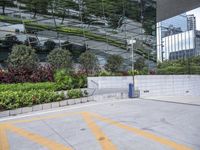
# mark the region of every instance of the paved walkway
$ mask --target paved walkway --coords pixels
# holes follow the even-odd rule
[[[163,101],[169,102],[180,103],[187,104],[196,105],[200,105],[200,96],[152,96],[154,97],[149,97],[144,99],[149,99]]]
[[[178,150],[189,150],[194,149],[198,150],[200,146],[200,118],[200,107],[196,106],[184,105],[151,101],[145,101],[137,99],[139,100],[129,100],[115,101],[100,103],[95,102],[74,106],[70,106],[53,110],[34,113],[8,118],[0,119],[0,150],[33,150],[37,149],[42,150],[93,150],[164,150],[169,150],[173,149]]]

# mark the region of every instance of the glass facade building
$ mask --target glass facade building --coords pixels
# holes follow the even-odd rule
[[[167,60],[174,60],[182,58],[186,58],[198,55],[200,55],[200,32],[195,30],[196,29],[189,30],[188,27],[188,18],[185,13],[174,17],[161,22],[157,23],[157,58],[158,62],[161,62]]]
[[[188,31],[173,35],[165,37],[162,39],[163,43],[162,49],[164,57],[164,59],[168,59],[172,58],[177,59],[181,57],[183,57],[184,53],[184,50],[186,53],[186,50],[191,50],[195,48],[195,44],[194,39],[195,35],[194,30],[190,30],[192,31]],[[180,54],[182,54],[182,52],[180,51],[183,51],[183,55],[182,55],[175,57],[171,57],[169,56],[173,54],[173,52],[178,52],[176,51],[181,52]],[[180,53],[176,53],[178,54]]]

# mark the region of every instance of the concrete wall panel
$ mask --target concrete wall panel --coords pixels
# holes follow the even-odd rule
[[[145,76],[141,75],[139,76],[135,76],[135,89],[140,91],[140,97],[145,98],[145,97],[160,96],[200,96],[200,75],[143,75]],[[89,77],[88,80],[88,88],[99,89],[128,89],[129,83],[132,83],[132,76],[128,76],[126,77]]]
[[[196,75],[164,75],[158,76],[160,75],[156,75],[152,76],[136,76],[135,79],[135,83],[136,89],[140,90],[140,97],[162,96],[200,96],[200,76]]]

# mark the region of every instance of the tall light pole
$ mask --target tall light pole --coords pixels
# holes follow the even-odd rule
[[[128,45],[131,45],[131,56],[132,68],[132,72],[133,82],[133,86],[135,86],[134,83],[134,74],[135,76],[134,71],[135,69],[134,64],[134,60],[135,62],[134,57],[134,46],[136,43],[137,42],[135,38],[134,40],[133,37],[129,40],[128,41]]]

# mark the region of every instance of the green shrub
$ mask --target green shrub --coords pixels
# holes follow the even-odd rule
[[[16,68],[14,69],[20,68],[24,68],[32,70],[35,68],[37,68],[37,66],[39,62],[39,60],[36,53],[35,54],[35,50],[28,46],[22,45],[17,45],[12,48],[12,51],[8,58],[8,65],[11,67]]]
[[[83,71],[86,72],[87,76],[89,74],[95,74],[99,67],[98,59],[97,58],[95,54],[87,51],[88,52],[86,52],[82,54],[81,53],[80,59],[80,63]]]
[[[167,61],[163,61],[163,62],[158,64],[157,69],[157,74],[167,75],[170,74],[180,74],[178,75],[185,74],[200,74],[200,58],[199,56],[195,56],[197,57],[194,57],[182,59]]]
[[[64,94],[58,94],[52,91],[39,90],[33,90],[31,91],[16,91],[18,92],[10,91],[0,92],[0,111],[3,110],[14,109],[22,107],[32,106],[33,105],[47,103],[51,102],[64,100],[65,98]]]
[[[54,77],[56,84],[56,90],[68,90],[73,88],[73,78],[67,74],[69,73],[64,69],[60,69],[62,70],[57,70]]]
[[[122,65],[124,60],[123,57],[122,57],[118,55],[113,55],[109,56],[109,57],[105,66],[105,68],[108,72],[109,71],[113,73],[117,73],[116,72],[120,71],[120,69]]]
[[[68,69],[66,70],[70,71],[72,67],[72,59],[71,54],[68,50],[58,49],[54,49],[53,52],[52,50],[48,56],[48,62],[56,69]]]
[[[73,88],[86,88],[87,86],[87,76],[84,74],[74,74],[76,75],[72,75],[73,81],[72,86],[73,84]]]
[[[134,70],[134,72],[131,70],[128,71],[128,75],[132,76],[133,75],[148,75],[148,69],[149,68],[145,67],[141,70]]]
[[[145,59],[143,57],[139,57],[141,58],[138,58],[134,64],[134,68],[139,71],[142,71],[146,65],[145,64]]]
[[[50,51],[54,49],[56,45],[56,43],[55,42],[51,40],[47,40],[44,44],[45,49],[46,51]]]
[[[179,74],[187,74],[187,68],[185,67],[181,67],[171,66],[167,66],[169,67],[161,68],[157,69],[157,74],[159,74],[163,75],[164,73],[164,75]]]
[[[87,85],[87,77],[86,75],[82,73],[74,74],[70,74],[67,70],[63,69],[59,69],[61,70],[57,70],[54,76],[55,81],[56,85],[56,89],[57,91],[62,90],[68,90],[80,88],[85,88]]]
[[[133,70],[135,71],[129,70],[128,73],[128,75],[131,75],[129,76],[134,75],[139,75],[140,74],[138,70]]]
[[[112,76],[112,73],[104,70],[100,72],[99,71],[99,76]]]
[[[43,90],[50,91],[48,90],[55,91],[56,89],[56,84],[51,82],[46,82],[42,83],[25,83],[9,84],[0,84],[0,90],[1,92],[8,91],[22,91],[26,92],[24,91],[39,90]]]
[[[70,90],[67,92],[68,98],[78,98],[83,97],[83,92],[79,89],[72,89],[74,90]]]

